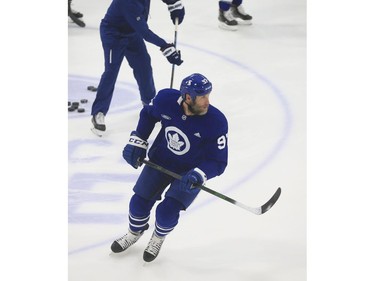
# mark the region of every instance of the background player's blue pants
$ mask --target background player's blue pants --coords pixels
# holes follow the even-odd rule
[[[223,0],[219,1],[219,7],[221,10],[228,11],[230,8],[231,4],[233,4],[237,6],[241,5],[242,4],[242,0]]]
[[[150,212],[156,201],[161,199],[161,196],[165,189],[169,184],[171,185],[166,192],[165,197],[158,205],[156,209],[156,214],[155,231],[160,236],[164,236],[173,230],[176,225],[177,225],[181,210],[186,210],[194,200],[201,189],[196,188],[193,192],[182,191],[178,188],[179,182],[171,177],[152,168],[145,166],[140,175],[133,190],[135,193],[130,200],[129,209],[129,228],[133,231],[141,231],[148,228],[148,221],[150,216]]]
[[[133,69],[133,73],[138,85],[142,102],[149,104],[156,94],[151,64],[151,59],[149,55],[143,38],[136,34],[125,36],[116,29],[108,27],[106,23],[102,21],[100,28],[100,34],[102,42],[102,46],[104,51],[105,69],[97,89],[96,99],[93,104],[91,114],[94,115],[101,111],[105,116],[109,109],[119,71],[124,57],[128,60],[129,66]]]

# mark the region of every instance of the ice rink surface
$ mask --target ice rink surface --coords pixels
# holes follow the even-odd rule
[[[90,112],[95,93],[86,90],[87,86],[98,84],[104,64],[98,28],[110,1],[73,0],[73,9],[84,14],[85,29],[68,23],[68,101],[88,99],[88,103],[80,105],[86,109],[86,113],[68,112],[68,281],[98,280],[181,281],[233,280],[238,281],[306,281],[306,4],[304,0],[256,1],[244,1],[245,8],[253,17],[253,26],[242,25],[234,32],[218,29],[218,1],[184,1],[186,13],[184,21],[178,28],[177,46],[181,51],[184,64],[175,68],[174,87],[178,89],[181,79],[195,72],[203,73],[214,83],[210,101],[227,116],[229,126],[229,164],[224,174],[207,182],[207,186],[252,207],[258,207],[269,199],[278,187],[282,188],[281,198],[267,214],[257,216],[202,191],[190,209],[182,213],[178,226],[166,239],[160,254],[154,262],[147,264],[142,260],[142,255],[153,230],[154,216],[150,221],[151,227],[133,247],[121,254],[110,254],[110,246],[113,240],[127,232],[128,203],[134,183],[140,171],[132,168],[122,158],[122,151],[130,133],[136,126],[141,106],[137,87],[130,68],[124,59],[116,86],[111,107],[106,117],[107,134],[100,139],[91,132]],[[149,25],[153,32],[173,43],[174,29],[164,2],[153,0],[151,6]],[[157,90],[170,87],[171,66],[155,45],[146,44],[151,56],[155,82]]]

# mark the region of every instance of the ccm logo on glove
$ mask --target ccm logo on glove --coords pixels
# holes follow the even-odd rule
[[[131,144],[138,147],[142,148],[147,149],[148,145],[148,142],[144,140],[143,140],[137,136],[131,136],[129,140],[129,144]]]

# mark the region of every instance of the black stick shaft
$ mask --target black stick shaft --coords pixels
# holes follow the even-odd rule
[[[280,195],[281,189],[279,188],[273,196],[267,203],[262,206],[257,208],[253,208],[245,205],[225,195],[211,189],[205,186],[200,185],[196,187],[199,188],[211,194],[228,202],[246,210],[258,215],[262,214],[269,210],[274,204],[277,200]],[[182,176],[178,174],[164,168],[148,160],[145,159],[141,161],[141,162],[159,171],[171,176],[176,179],[181,180]]]
[[[174,45],[176,49],[177,47],[177,34],[178,22],[178,18],[175,18],[175,24],[174,41]],[[175,68],[175,64],[172,64],[172,70],[171,77],[170,88],[173,88],[174,72]]]

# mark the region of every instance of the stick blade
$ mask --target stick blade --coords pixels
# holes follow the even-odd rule
[[[270,209],[272,208],[272,206],[276,203],[279,198],[281,194],[281,188],[279,187],[276,191],[274,195],[263,205],[261,206],[261,210],[260,214],[264,214],[266,212]]]

